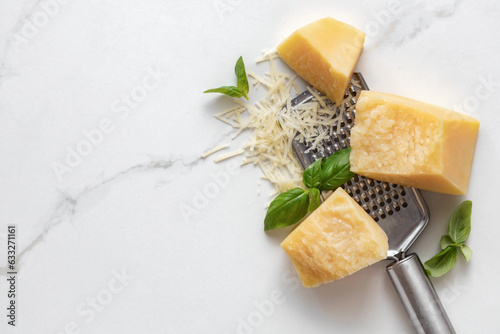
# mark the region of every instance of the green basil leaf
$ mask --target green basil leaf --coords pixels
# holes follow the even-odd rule
[[[347,148],[337,152],[325,159],[322,165],[322,179],[321,184],[319,187],[320,190],[334,190],[343,184],[351,179],[355,174],[350,171],[350,164],[349,159],[351,148]]]
[[[464,243],[469,236],[471,229],[471,217],[472,201],[464,201],[454,210],[450,219],[448,227],[448,233],[450,237],[454,243]]]
[[[204,93],[219,93],[227,95],[232,97],[239,98],[243,96],[248,100],[249,85],[242,56],[240,56],[236,63],[235,68],[235,73],[237,77],[237,87],[233,86],[222,86],[218,88],[210,89],[203,92]]]
[[[319,207],[321,203],[320,191],[316,188],[312,188],[309,190],[310,194],[310,202],[308,208],[308,212],[312,212],[313,211]]]
[[[464,244],[463,244],[459,246],[462,254],[466,260],[468,262],[469,262],[471,258],[473,253],[471,248]]]
[[[299,188],[294,188],[277,196],[271,203],[266,214],[264,225],[264,229],[265,231],[273,229],[280,228],[295,224],[303,218],[307,213],[309,202],[309,191]]]
[[[458,256],[458,250],[456,246],[449,246],[443,250],[439,253],[424,263],[424,268],[428,274],[434,277],[439,277],[443,275],[453,268],[456,263]]]
[[[321,185],[322,177],[322,172],[321,174],[322,169],[321,164],[322,166],[322,158],[320,158],[306,168],[303,174],[303,181],[304,185],[308,188],[317,188]]]
[[[237,79],[237,87],[244,92],[243,96],[248,99],[247,95],[249,91],[249,86],[248,81],[242,56],[240,56],[235,66],[235,72]]]
[[[442,249],[444,249],[450,245],[454,243],[448,235],[443,235],[440,241],[441,250]]]
[[[207,90],[202,93],[219,93],[238,98],[244,96],[247,100],[248,98],[244,92],[240,89],[236,87],[232,86],[220,86],[222,87]]]

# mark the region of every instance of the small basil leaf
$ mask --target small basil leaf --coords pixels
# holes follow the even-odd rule
[[[236,87],[232,86],[220,86],[222,87],[207,90],[202,93],[219,93],[238,98],[244,96],[247,100],[248,98],[244,92],[240,89]]]
[[[273,229],[280,228],[295,224],[303,218],[307,213],[309,202],[309,191],[299,188],[294,188],[277,196],[271,203],[266,214],[264,225],[264,229],[265,231]]]
[[[459,246],[462,254],[466,260],[468,262],[469,262],[471,258],[473,253],[471,248],[464,244],[463,244]]]
[[[322,172],[321,174],[322,169],[321,164],[322,166],[322,158],[320,158],[306,168],[303,174],[303,181],[304,185],[308,188],[317,188],[321,185],[322,177]]]
[[[249,86],[248,81],[242,56],[240,56],[235,66],[235,72],[237,79],[237,87],[244,93],[243,96],[248,99],[247,95],[249,91]]]
[[[350,164],[349,159],[351,148],[346,148],[335,153],[329,157],[324,160],[322,167],[322,179],[321,184],[319,188],[321,190],[334,190],[343,184],[351,179],[355,174],[350,171]]]
[[[464,201],[454,210],[450,219],[448,227],[448,233],[450,237],[454,243],[464,243],[469,236],[471,229],[471,217],[472,201]]]
[[[458,256],[458,250],[456,246],[449,246],[443,250],[439,253],[424,263],[424,268],[428,274],[434,277],[439,277],[443,275],[453,268],[456,263]]]
[[[319,190],[315,188],[312,188],[309,190],[310,194],[310,202],[308,208],[308,212],[311,212],[318,208],[321,203],[320,191]]]
[[[454,243],[448,235],[443,235],[440,241],[441,250],[442,249],[444,249],[450,245]]]

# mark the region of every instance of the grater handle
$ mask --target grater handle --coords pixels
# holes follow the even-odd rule
[[[422,334],[441,334],[456,333],[445,311],[433,286],[426,273],[420,260],[416,254],[411,254],[404,258],[387,266],[387,271],[391,279],[417,333]]]

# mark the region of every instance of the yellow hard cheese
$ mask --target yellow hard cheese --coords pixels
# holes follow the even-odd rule
[[[359,30],[345,23],[327,17],[314,22],[297,30],[277,47],[277,51],[281,58],[298,74],[338,105],[342,100],[363,48],[365,34]]]
[[[350,163],[352,172],[379,180],[400,184],[442,193],[464,195],[467,190],[477,135],[479,127],[479,121],[471,117],[444,108],[393,95],[369,91],[362,91],[357,102],[355,124],[351,133],[351,148]]]
[[[378,261],[386,258],[388,249],[388,239],[385,233],[377,224],[343,189],[339,188],[295,229],[281,244],[291,260],[302,282],[305,287],[313,287],[342,278]]]

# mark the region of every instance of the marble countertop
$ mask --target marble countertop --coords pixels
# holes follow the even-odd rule
[[[263,233],[263,220],[272,186],[260,180],[260,171],[252,166],[233,169],[242,157],[215,164],[212,158],[200,159],[201,152],[228,141],[234,130],[212,116],[232,104],[230,99],[200,93],[205,89],[232,82],[234,61],[242,54],[249,70],[262,74],[267,67],[253,63],[263,49],[271,49],[296,28],[328,15],[353,25],[368,33],[357,71],[362,72],[371,89],[406,96],[466,113],[482,121],[468,195],[452,196],[423,192],[431,212],[430,223],[412,248],[425,261],[439,251],[439,239],[446,231],[448,217],[455,206],[464,199],[473,200],[472,231],[468,243],[475,252],[470,264],[461,259],[450,273],[432,281],[458,333],[500,333],[498,311],[500,262],[494,259],[500,251],[497,199],[499,159],[500,93],[500,5],[494,0],[400,1],[264,1],[221,0],[180,2],[161,0],[3,0],[0,5],[0,181],[0,333],[304,333],[413,333],[413,329],[385,271],[385,260],[338,282],[307,290],[299,286],[291,264],[279,245],[290,229]],[[7,324],[8,290],[7,229],[16,224],[17,277],[16,328]],[[207,196],[203,196],[206,187],[221,173],[229,177]],[[188,214],[180,209],[187,205],[196,209]],[[245,133],[230,147],[239,148]]]

